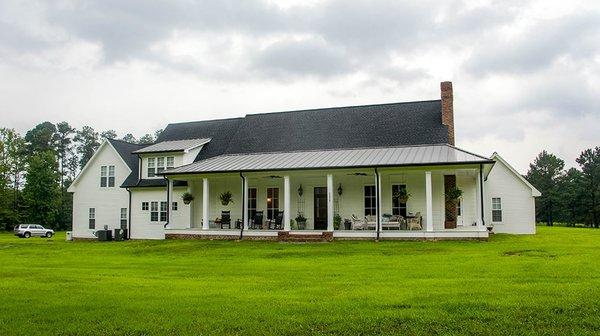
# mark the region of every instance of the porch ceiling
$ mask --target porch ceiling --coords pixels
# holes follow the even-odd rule
[[[330,150],[283,152],[246,154],[236,154],[222,155],[165,171],[163,175],[215,172],[258,171],[280,170],[342,168],[410,166],[435,165],[470,164],[489,164],[493,163],[492,159],[477,155],[447,144],[439,144],[435,145],[375,148],[343,149]]]

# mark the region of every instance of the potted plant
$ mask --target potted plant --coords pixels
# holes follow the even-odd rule
[[[345,230],[351,230],[351,227],[352,223],[349,219],[345,218],[344,221],[344,226]]]
[[[192,202],[194,198],[192,194],[188,192],[186,192],[182,195],[182,199],[184,203],[184,204],[188,205]]]
[[[302,213],[298,212],[298,214],[296,218],[295,219],[297,226],[299,230],[304,230],[306,226],[306,222],[307,220],[303,215]]]
[[[340,215],[339,214],[335,214],[333,219],[334,229],[335,230],[339,230],[341,223],[342,219]]]
[[[445,228],[451,229],[452,228],[456,228],[457,214],[457,209],[456,211],[457,204],[457,200],[461,197],[463,192],[459,188],[453,187],[446,191],[445,197],[446,199],[445,224]]]
[[[399,201],[401,203],[406,203],[410,197],[411,195],[411,194],[407,192],[406,188],[401,188],[393,194],[393,197]]]
[[[227,191],[225,192],[220,194],[219,198],[221,202],[221,204],[225,206],[229,205],[229,203],[233,203],[231,191]]]
[[[298,225],[297,225],[295,220],[294,219],[290,219],[290,226],[291,230],[296,230],[298,229]]]

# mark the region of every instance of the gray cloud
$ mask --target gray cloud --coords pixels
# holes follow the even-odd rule
[[[326,77],[346,73],[352,70],[350,58],[344,51],[334,47],[329,46],[325,43],[319,40],[309,39],[310,40],[292,41],[285,41],[277,42],[260,51],[255,57],[253,61],[253,67],[260,72],[263,72],[268,75],[283,76],[322,76]]]
[[[519,74],[535,72],[550,66],[558,57],[567,56],[577,59],[589,57],[600,52],[600,13],[595,12],[571,16],[564,18],[540,21],[526,32],[514,38],[503,41],[500,40],[503,36],[484,43],[472,56],[470,60],[466,65],[466,70],[478,75],[494,73],[504,73]]]

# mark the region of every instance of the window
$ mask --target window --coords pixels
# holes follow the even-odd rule
[[[492,221],[495,222],[502,222],[502,213],[501,198],[492,198]]]
[[[457,216],[462,216],[462,199],[459,198],[458,200],[457,207]]]
[[[167,220],[168,203],[166,202],[161,202],[160,207],[160,221],[162,222],[166,222]]]
[[[152,222],[156,222],[159,220],[158,203],[159,202],[154,201],[152,203],[151,201],[150,215],[150,219]]]
[[[174,168],[174,157],[167,157],[166,160],[166,168],[169,169]]]
[[[160,173],[165,170],[165,158],[163,157],[158,157],[157,160],[157,173]]]
[[[393,185],[392,186],[392,215],[400,215],[406,218],[407,214],[407,204],[404,202],[402,202],[398,199],[393,196],[401,190],[406,190],[406,185],[403,185],[395,184]]]
[[[101,166],[100,186],[103,187],[114,187],[115,185],[115,167],[114,165],[111,165],[107,166]]]
[[[173,211],[177,211],[178,209],[178,203],[176,202],[172,202],[172,209]]]
[[[148,164],[147,173],[148,177],[154,177],[155,175],[155,158],[148,158]]]
[[[142,202],[141,205],[143,211],[145,211],[149,210],[149,203],[147,202]]]
[[[256,196],[257,198],[257,189],[255,188],[249,188],[248,191],[248,218],[250,219],[254,218],[254,216],[256,213],[256,209],[257,201]]]
[[[107,179],[108,173],[107,166],[101,166],[101,172],[100,183],[100,187],[107,187]]]
[[[371,185],[364,187],[364,212],[365,216],[374,215],[376,215],[376,197],[375,186]]]
[[[115,185],[115,166],[111,165],[112,166],[108,166],[108,187],[114,187]]]
[[[89,208],[89,229],[95,229],[95,208]]]
[[[275,219],[279,210],[279,188],[267,188],[267,219]]]
[[[121,208],[120,211],[120,225],[122,229],[126,229],[127,227],[127,220],[128,222],[127,213],[127,208]]]

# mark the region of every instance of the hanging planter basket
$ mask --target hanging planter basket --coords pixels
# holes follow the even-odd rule
[[[194,198],[192,194],[188,192],[187,192],[183,194],[182,197],[184,204],[188,205],[192,202]]]

